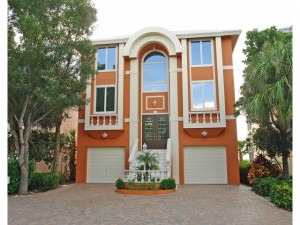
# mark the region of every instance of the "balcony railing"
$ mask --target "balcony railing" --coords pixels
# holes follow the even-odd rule
[[[224,127],[226,126],[225,119],[226,118],[222,118],[221,113],[218,111],[207,111],[203,112],[189,112],[188,117],[188,121],[185,127],[186,128],[209,128]]]
[[[164,179],[168,178],[168,171],[166,170],[124,170],[124,181],[144,182],[149,182],[153,179],[154,179],[159,182]]]
[[[122,116],[121,118],[119,114],[105,114],[97,115],[93,114],[86,118],[85,130],[117,130],[122,129]]]

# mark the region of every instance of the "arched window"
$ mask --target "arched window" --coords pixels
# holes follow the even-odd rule
[[[150,53],[144,58],[143,67],[143,91],[149,92],[154,91],[167,91],[168,89],[167,68],[167,60],[165,56],[161,53],[155,51]]]

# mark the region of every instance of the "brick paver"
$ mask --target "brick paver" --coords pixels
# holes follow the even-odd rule
[[[70,224],[75,225],[91,225],[106,224],[111,225],[124,224],[153,225],[157,224],[164,225],[174,224],[191,225],[195,224],[206,225],[254,225],[258,224],[263,225],[292,225],[292,213],[278,208],[274,206],[265,199],[255,194],[247,186],[217,185],[180,185],[176,193],[156,196],[139,196],[125,195],[114,193],[114,184],[72,184],[53,191],[25,196],[8,196],[8,224],[11,225],[66,225]]]

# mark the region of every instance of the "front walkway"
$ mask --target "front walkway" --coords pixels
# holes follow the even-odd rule
[[[191,225],[195,224],[199,225],[253,225],[257,224],[264,225],[292,225],[292,213],[276,207],[244,186],[218,185],[180,185],[177,192],[172,194],[156,196],[131,196],[114,193],[114,184],[72,184],[74,185],[65,186],[53,191],[20,197],[14,196],[8,196],[8,225],[29,225],[33,224],[40,225],[92,225],[105,224],[110,225],[125,224],[165,225],[174,224]]]

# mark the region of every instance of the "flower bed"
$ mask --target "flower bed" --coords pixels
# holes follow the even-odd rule
[[[119,178],[116,182],[116,192],[121,194],[138,195],[156,195],[167,194],[172,193],[176,191],[176,185],[175,180],[171,178],[165,179],[162,180],[161,183],[156,183],[156,181],[154,180],[150,182],[136,182],[133,180],[126,182]]]

